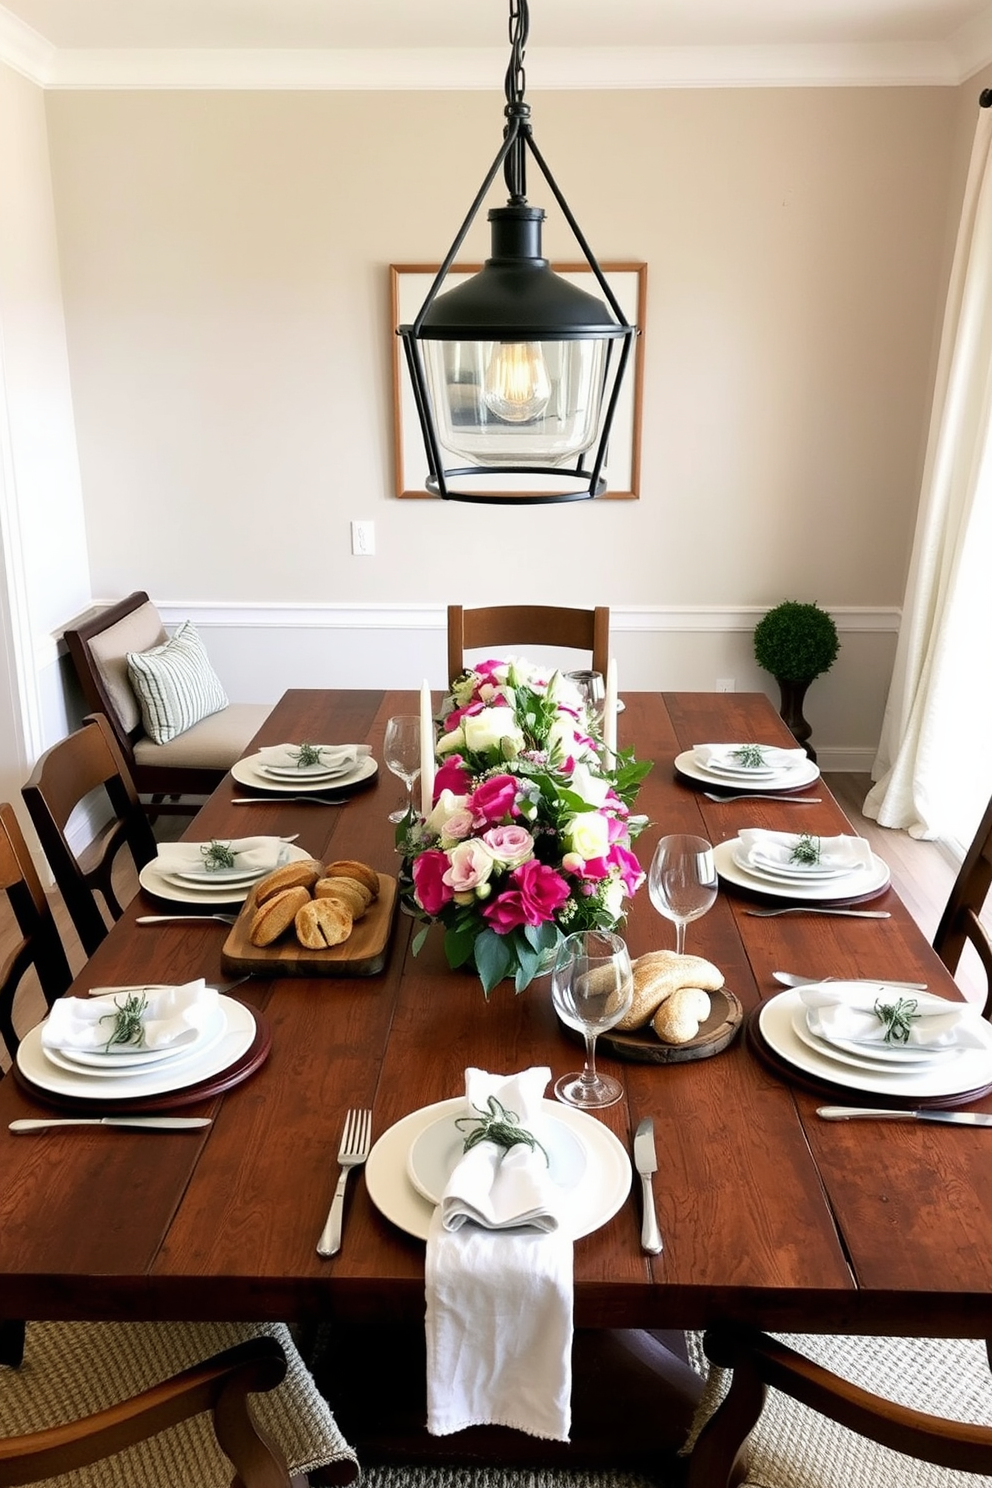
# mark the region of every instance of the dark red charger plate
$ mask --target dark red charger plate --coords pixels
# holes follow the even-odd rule
[[[15,1059],[11,1069],[14,1080],[25,1095],[46,1105],[77,1114],[112,1116],[169,1112],[184,1107],[208,1101],[247,1080],[265,1061],[271,1048],[271,1031],[263,1015],[254,1008],[249,1008],[255,1023],[255,1036],[249,1048],[233,1063],[209,1078],[178,1090],[129,1099],[113,1100],[95,1095],[91,1098],[63,1096],[40,1087],[22,1073]]]
[[[770,1047],[760,1029],[758,1021],[761,1010],[758,1006],[747,1015],[744,1028],[745,1045],[770,1072],[788,1084],[817,1096],[824,1096],[841,1104],[874,1107],[884,1104],[887,1108],[908,1109],[941,1109],[966,1105],[992,1092],[992,1081],[978,1088],[953,1094],[930,1097],[917,1096],[901,1097],[886,1090],[884,1094],[853,1089],[848,1085],[820,1079],[797,1068]]]

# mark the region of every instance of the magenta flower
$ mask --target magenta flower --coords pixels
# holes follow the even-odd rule
[[[556,910],[560,908],[569,897],[569,886],[559,873],[550,867],[532,858],[513,871],[510,876],[515,888],[519,890],[527,923],[537,925],[552,919]]]
[[[433,804],[437,804],[443,790],[447,789],[457,796],[467,796],[471,788],[472,776],[462,757],[455,754],[447,757],[442,765],[436,771],[433,789]]]
[[[631,850],[619,843],[614,843],[608,855],[608,862],[619,869],[619,873],[627,895],[632,896],[644,881],[645,875],[637,858]]]
[[[498,775],[483,781],[470,797],[467,806],[473,813],[473,819],[477,827],[502,824],[504,818],[514,812],[517,790],[517,783],[514,777],[509,775]]]
[[[436,916],[444,906],[453,898],[454,890],[443,881],[443,876],[450,866],[447,854],[439,850],[428,850],[416,856],[411,867],[417,900],[423,910],[430,916]]]

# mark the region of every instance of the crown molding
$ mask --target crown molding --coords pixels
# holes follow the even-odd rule
[[[45,89],[428,91],[497,89],[505,71],[505,48],[372,50],[58,49],[0,6],[0,59]],[[536,91],[744,87],[957,86],[992,58],[992,16],[983,16],[944,43],[776,46],[600,48],[530,48],[528,75]]]

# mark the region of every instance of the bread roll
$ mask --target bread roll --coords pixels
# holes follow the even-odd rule
[[[633,962],[634,994],[632,1006],[616,1026],[619,1031],[631,1031],[646,1027],[662,1004],[680,988],[685,987],[714,991],[723,986],[724,977],[717,967],[703,958],[691,955],[677,955],[674,951],[662,950],[648,953]]]
[[[259,881],[255,888],[255,905],[262,905],[275,895],[289,888],[302,887],[309,891],[322,876],[323,866],[315,860],[306,859],[284,864]]]
[[[366,863],[354,860],[337,860],[328,864],[324,870],[324,877],[331,877],[344,876],[353,878],[364,884],[370,891],[372,898],[376,898],[380,892],[379,876],[375,869]]]
[[[323,898],[310,900],[301,906],[295,916],[296,935],[301,945],[309,949],[322,949],[339,944],[349,937],[352,927],[352,916],[346,905],[337,899]]]
[[[674,991],[657,1010],[652,1023],[655,1032],[662,1041],[671,1044],[684,1044],[697,1036],[701,1025],[710,1016],[711,1004],[709,992],[697,987],[682,987]]]
[[[272,943],[293,924],[297,911],[310,900],[308,890],[301,885],[280,890],[257,908],[252,921],[249,937],[251,944],[262,948]]]
[[[313,894],[315,899],[330,898],[338,898],[348,906],[355,920],[359,919],[366,911],[373,897],[366,886],[353,878],[342,876],[320,879],[314,887]]]

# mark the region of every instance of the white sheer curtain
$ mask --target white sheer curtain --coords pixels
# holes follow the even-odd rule
[[[992,108],[980,110],[946,306],[919,515],[893,675],[870,792],[863,811],[884,826],[906,828],[914,837],[971,836],[992,790],[992,242]]]

